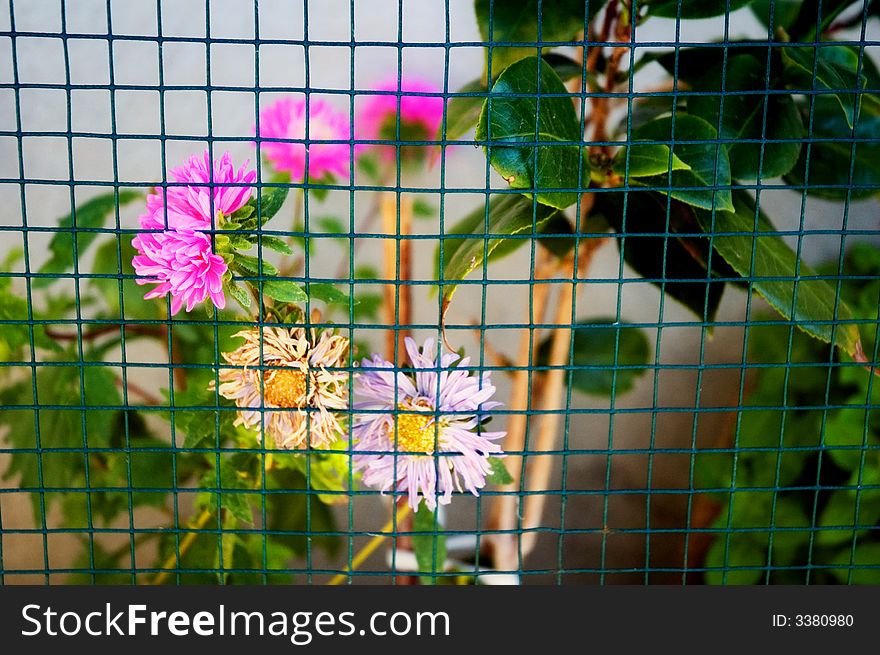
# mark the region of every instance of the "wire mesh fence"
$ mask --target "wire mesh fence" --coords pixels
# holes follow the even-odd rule
[[[71,2],[9,2],[0,16],[0,195],[3,205],[0,287],[0,472],[0,580],[4,583],[301,583],[488,584],[511,583],[876,583],[880,577],[880,450],[875,373],[880,282],[877,212],[880,105],[875,2],[836,0],[589,0],[486,0]]]

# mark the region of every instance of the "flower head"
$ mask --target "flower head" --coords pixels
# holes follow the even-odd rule
[[[194,155],[182,166],[172,169],[170,178],[186,186],[173,186],[166,189],[157,188],[146,198],[146,211],[138,218],[143,231],[131,241],[139,254],[132,259],[139,284],[154,284],[158,285],[145,295],[146,300],[171,293],[171,313],[176,314],[184,305],[187,312],[209,297],[217,308],[225,308],[222,279],[228,268],[223,258],[213,252],[211,240],[203,231],[214,228],[213,218],[219,214],[230,215],[242,207],[250,200],[257,171],[247,169],[247,162],[236,171],[228,151],[212,163],[207,150],[203,157]]]
[[[423,94],[437,94],[441,92],[434,84],[419,78],[404,78],[399,81],[395,78],[380,83],[374,90],[384,92],[380,94],[368,94],[358,113],[357,124],[358,139],[398,141],[397,119],[399,114],[400,127],[399,132],[401,141],[422,141],[434,139],[442,122],[444,102],[442,97]],[[394,158],[394,148],[380,146],[386,158]]]
[[[303,326],[252,328],[236,334],[245,343],[232,352],[223,353],[224,360],[235,367],[220,370],[219,394],[235,402],[239,409],[235,424],[258,430],[262,424],[266,434],[273,437],[278,447],[290,449],[311,448],[328,448],[342,433],[336,412],[347,408],[348,372],[333,369],[344,366],[350,340],[331,331],[306,330]]]
[[[168,230],[158,233],[148,232],[137,235],[132,243],[139,253],[132,261],[137,277],[138,284],[154,284],[158,285],[145,295],[146,300],[171,294],[171,310],[174,315],[185,305],[187,313],[209,296],[215,306],[221,309],[225,307],[225,297],[222,290],[222,278],[228,268],[222,257],[213,253],[210,238],[201,231],[185,230]]]
[[[286,142],[271,139],[306,140],[306,99],[286,97],[260,110],[259,136],[262,140],[260,150],[278,171],[289,172],[293,181],[301,181],[305,178],[306,156],[306,144]],[[319,143],[323,141],[334,141],[349,140],[351,136],[350,124],[346,116],[322,100],[310,100],[308,104],[308,178],[319,179],[328,174],[349,177],[351,149],[348,143]]]
[[[208,150],[201,156],[194,155],[184,164],[171,170],[170,176],[178,185],[168,187],[167,192],[154,194],[152,203],[148,197],[148,210],[153,209],[155,220],[161,225],[165,225],[164,214],[166,206],[168,214],[167,228],[189,227],[205,229],[212,229],[212,207],[215,219],[219,212],[227,217],[248,203],[253,191],[252,186],[256,180],[256,170],[248,170],[248,161],[236,171],[230,153],[226,152],[212,164]]]
[[[410,506],[416,511],[423,497],[428,508],[433,509],[437,503],[449,504],[453,490],[466,490],[477,496],[491,468],[487,457],[501,454],[501,448],[494,441],[504,436],[505,432],[483,432],[479,429],[486,416],[486,411],[502,404],[489,399],[496,393],[488,372],[480,376],[467,372],[469,359],[453,354],[437,355],[434,340],[428,339],[420,352],[413,339],[406,338],[406,349],[414,373],[395,372],[392,364],[377,355],[362,361],[362,369],[355,379],[356,409],[372,411],[355,417],[352,429],[355,470],[362,471],[364,484],[385,490],[407,491]]]

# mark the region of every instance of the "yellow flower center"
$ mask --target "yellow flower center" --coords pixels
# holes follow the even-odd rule
[[[431,454],[435,451],[435,432],[432,415],[426,413],[412,411],[412,409],[403,405],[398,405],[399,412],[396,417],[396,434],[395,430],[395,422],[391,423],[388,429],[389,438],[394,444],[396,435],[397,450],[405,452]]]
[[[298,369],[283,369],[272,371],[266,374],[264,381],[264,395],[266,401],[280,408],[302,408],[306,401],[307,385],[306,373]]]

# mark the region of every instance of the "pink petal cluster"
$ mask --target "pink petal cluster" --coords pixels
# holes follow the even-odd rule
[[[256,171],[247,169],[247,163],[236,171],[228,151],[213,163],[207,151],[203,157],[193,156],[184,165],[171,170],[171,180],[179,185],[156,190],[147,197],[146,212],[138,218],[143,231],[131,241],[139,253],[131,260],[140,284],[156,284],[145,296],[146,300],[171,294],[171,310],[174,315],[183,307],[188,311],[209,297],[215,306],[221,309],[226,305],[221,283],[227,267],[223,258],[213,252],[211,239],[204,231],[213,229],[217,216],[231,214],[245,205],[251,197]]]
[[[381,94],[365,94],[365,98],[358,112],[357,125],[357,136],[359,140],[380,140],[388,137],[388,132],[396,133],[396,119],[399,111],[402,133],[404,125],[420,127],[424,132],[424,140],[433,140],[442,122],[444,106],[444,98],[437,96],[412,94],[438,94],[442,91],[429,81],[419,78],[410,77],[401,79],[398,87],[397,78],[387,80],[374,87],[376,91],[386,92]],[[394,150],[386,148],[384,155],[394,157]]]
[[[320,100],[310,100],[307,106],[305,98],[285,97],[261,110],[259,123],[260,151],[272,164],[276,170],[289,173],[293,181],[298,182],[304,180],[306,167],[306,151],[308,150],[308,178],[321,179],[326,174],[336,175],[346,178],[350,175],[351,146],[347,143],[321,143],[328,141],[347,141],[351,139],[350,124],[347,117],[327,103]],[[308,106],[308,148],[305,143],[293,143],[285,140],[306,140],[306,110]]]

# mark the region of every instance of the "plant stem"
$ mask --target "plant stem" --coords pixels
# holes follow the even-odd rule
[[[345,582],[352,572],[358,569],[363,562],[377,549],[388,536],[394,534],[395,525],[399,525],[404,521],[410,517],[410,507],[405,504],[397,509],[396,516],[389,520],[377,534],[352,558],[350,566],[346,567],[345,572],[338,574],[331,579],[328,585],[339,585]]]
[[[409,334],[408,326],[412,323],[411,310],[411,290],[408,282],[411,278],[411,255],[412,243],[408,236],[411,232],[412,216],[412,199],[400,194],[398,214],[398,195],[391,191],[383,193],[380,209],[381,213],[383,233],[389,236],[383,241],[383,278],[391,283],[384,286],[384,317],[388,330],[386,334],[386,353],[389,360],[393,361],[396,353],[401,356],[405,353],[404,340]]]
[[[161,568],[164,569],[156,575],[151,584],[154,585],[161,585],[172,572],[174,567],[183,559],[183,557],[198,537],[198,533],[193,531],[188,533],[186,537],[180,542],[178,552],[172,554],[166,559]],[[205,509],[191,526],[191,530],[199,530],[203,528],[214,514],[215,512]]]

